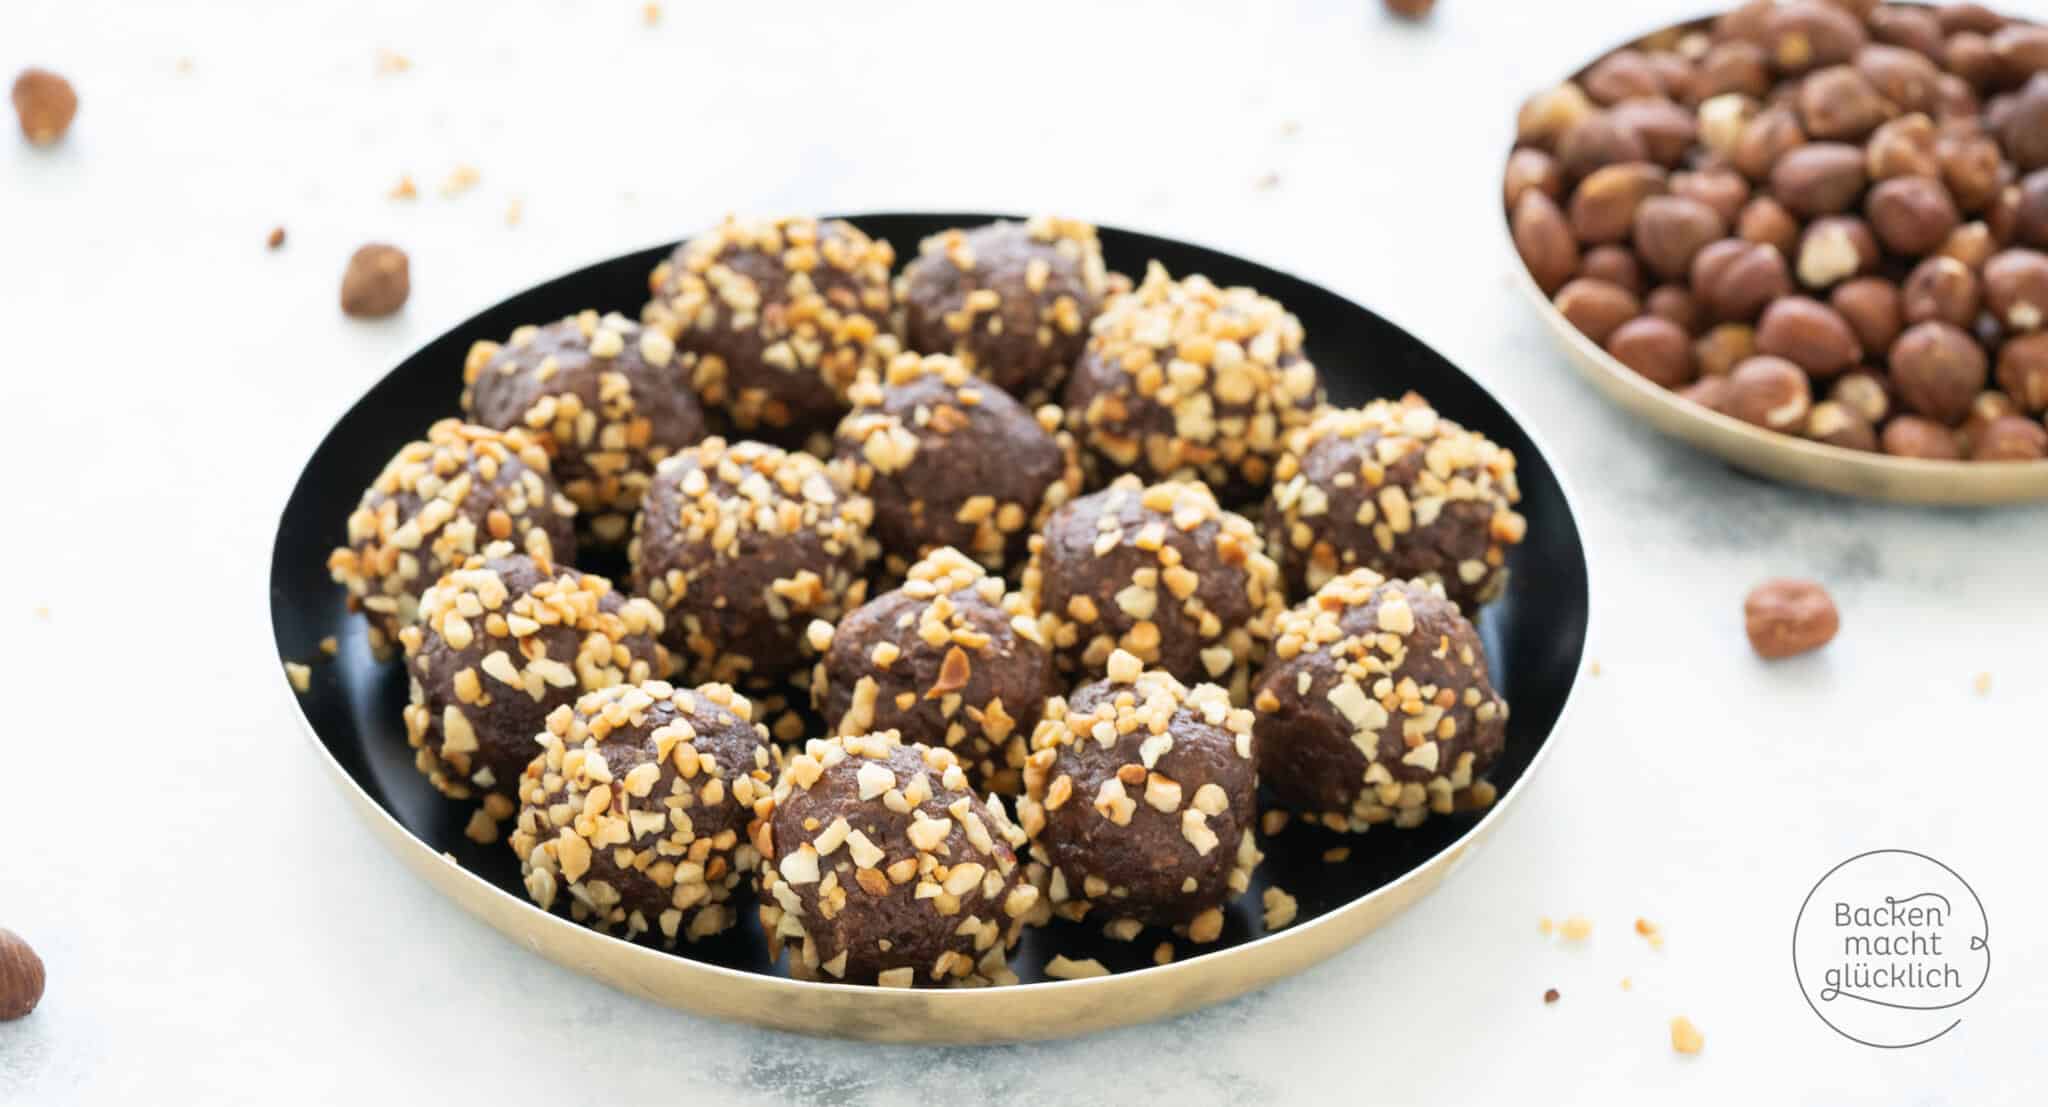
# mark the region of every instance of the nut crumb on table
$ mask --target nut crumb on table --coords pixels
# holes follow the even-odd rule
[[[1635,932],[1645,938],[1653,950],[1662,950],[1664,942],[1662,932],[1657,925],[1643,918],[1636,918],[1634,925]]]
[[[387,194],[389,199],[405,201],[416,199],[418,195],[417,185],[410,175],[401,175],[398,181]]]
[[[1822,585],[1811,580],[1780,578],[1766,581],[1752,589],[1744,603],[1745,628],[1752,647],[1759,656],[1768,660],[1782,659],[1817,650],[1831,641],[1839,630],[1840,618],[1834,601]]]
[[[1580,915],[1572,915],[1565,920],[1560,929],[1561,936],[1567,941],[1576,942],[1583,941],[1590,937],[1594,926],[1591,921]]]
[[[377,53],[377,73],[384,75],[402,74],[412,69],[412,62],[406,55],[389,49],[380,49]]]
[[[439,186],[443,197],[452,198],[473,189],[481,180],[481,172],[469,164],[457,164]]]
[[[12,102],[17,113],[21,132],[32,145],[43,147],[54,145],[66,135],[78,110],[79,98],[70,82],[57,73],[39,68],[28,68],[21,72],[12,86]]]
[[[1680,1054],[1695,1055],[1701,1052],[1704,1042],[1704,1036],[1686,1016],[1677,1016],[1670,1021],[1670,1036],[1672,1048]]]
[[[1555,988],[1548,988],[1543,995],[1543,1002],[1547,1005],[1556,1003],[1560,998],[1561,994],[1559,990]]]

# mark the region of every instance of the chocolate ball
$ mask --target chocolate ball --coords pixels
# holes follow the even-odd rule
[[[1018,820],[1033,842],[1033,857],[1048,867],[1048,895],[1054,914],[1077,920],[1096,910],[1110,925],[1171,926],[1194,942],[1211,942],[1222,934],[1224,905],[1244,891],[1260,856],[1256,841],[1256,760],[1251,711],[1232,707],[1226,692],[1212,683],[1187,687],[1165,672],[1144,669],[1137,657],[1118,650],[1107,663],[1108,676],[1048,704],[1046,720],[1033,737]]]
[[[998,804],[985,805],[971,793],[966,774],[951,751],[904,743],[894,732],[811,740],[803,753],[788,759],[764,813],[758,806],[754,842],[760,854],[761,921],[774,958],[790,950],[789,970],[796,977],[895,987],[1016,983],[1006,959],[1027,922],[1043,917],[1039,887],[1024,880],[1025,870],[1016,853],[1026,841]]]
[[[865,373],[852,389],[853,409],[841,423],[835,436],[835,470],[841,482],[874,501],[873,534],[881,545],[890,572],[898,574],[930,550],[953,546],[998,572],[1023,555],[1030,537],[1051,511],[1081,492],[1082,475],[1071,436],[1059,428],[1059,409],[1046,406],[1035,416],[999,387],[970,373],[964,363],[950,356],[904,354],[893,360],[882,378]]]
[[[1099,676],[1113,650],[1125,649],[1147,664],[1186,680],[1214,680],[1241,692],[1271,621],[1284,606],[1278,572],[1250,521],[1221,508],[1201,483],[1165,482],[1148,486],[1128,474],[1100,492],[1078,498],[1055,512],[1031,543],[1032,559],[1024,574],[1024,591],[1034,595],[1048,622],[1062,672]]]
[[[621,595],[607,579],[515,551],[510,543],[494,543],[445,575],[422,596],[418,622],[401,631],[411,685],[403,719],[418,768],[438,790],[455,799],[483,796],[483,808],[468,830],[477,841],[495,841],[495,822],[512,815],[521,776],[539,751],[534,743],[552,711],[569,705],[584,693],[668,676],[671,659],[657,640],[664,624],[660,611],[646,599]]]
[[[861,572],[868,560],[872,502],[841,487],[817,458],[756,442],[730,443],[716,436],[673,455],[658,466],[629,547],[636,590],[652,599],[666,614],[665,640],[693,681],[766,684],[805,663],[804,631],[812,619],[834,620],[866,598]]]
[[[954,751],[979,791],[1018,792],[1026,740],[1039,720],[1047,696],[1055,694],[1051,651],[1029,596],[1005,590],[1004,581],[954,549],[941,548],[911,567],[903,587],[883,594],[852,611],[834,627],[820,622],[811,627],[811,646],[821,651],[810,692],[832,733],[859,734],[892,729],[911,742]]]
[[[364,493],[347,522],[347,545],[331,552],[327,564],[333,579],[347,589],[349,607],[366,615],[370,648],[378,660],[388,660],[395,651],[400,630],[416,621],[420,595],[447,571],[494,541],[508,541],[535,557],[566,562],[576,556],[575,506],[556,488],[544,446],[522,430],[497,431],[447,418],[432,425],[425,439],[403,446]]]
[[[520,781],[521,808],[509,842],[522,864],[524,883],[531,898],[546,911],[565,895],[573,919],[602,931],[674,946],[679,938],[691,942],[725,931],[736,923],[735,894],[760,863],[747,831],[756,801],[767,799],[774,782],[775,752],[746,699],[726,685],[708,684],[693,690],[651,680],[592,692],[548,715],[535,756]]]
[[[927,238],[894,285],[910,349],[924,353],[951,354],[1008,392],[1036,405],[1056,396],[1088,338],[1088,328],[1108,290],[1107,276],[1095,227],[1079,221],[1038,216],[1026,222],[996,222],[969,229],[951,229]]]
[[[1491,684],[1484,649],[1475,628],[1437,588],[1419,581],[1389,581],[1369,570],[1357,570],[1330,581],[1309,600],[1281,616],[1272,660],[1261,673],[1253,699],[1261,779],[1282,804],[1336,831],[1363,831],[1380,822],[1415,827],[1431,813],[1449,814],[1461,798],[1483,805],[1492,793],[1479,779],[1503,749],[1508,708]]]
[[[844,409],[845,394],[861,369],[878,369],[899,347],[890,329],[892,247],[885,241],[873,240],[849,223],[798,217],[747,219],[727,217],[720,225],[685,242],[650,274],[651,300],[643,310],[643,320],[673,340],[683,377],[705,405],[721,410],[736,428],[799,439],[808,430],[829,429]]]
[[[1264,511],[1265,545],[1280,566],[1289,595],[1304,595],[1359,566],[1397,577],[1433,579],[1468,612],[1499,596],[1507,581],[1506,550],[1523,539],[1527,521],[1513,509],[1520,499],[1513,453],[1441,415],[1412,394],[1399,401],[1376,401],[1361,409],[1328,409],[1292,436]]]
[[[479,340],[470,350],[464,372],[463,410],[479,424],[504,429],[523,428],[542,436],[551,449],[553,475],[599,543],[623,543],[656,464],[671,453],[704,437],[703,412],[675,369],[673,343],[660,329],[644,328],[621,315],[586,311],[552,324],[520,327],[504,344]]]
[[[1186,474],[1202,478],[1226,500],[1242,498],[1268,482],[1286,430],[1306,423],[1323,396],[1317,371],[1302,353],[1303,333],[1298,320],[1275,301],[1245,287],[1219,288],[1200,274],[1176,281],[1155,261],[1138,289],[1108,299],[1065,392],[1068,425],[1089,453],[1092,467],[1106,473],[1130,471],[1152,481]]]

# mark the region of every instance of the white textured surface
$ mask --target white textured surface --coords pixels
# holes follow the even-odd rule
[[[7,0],[0,8],[0,73],[45,63],[77,83],[84,107],[70,140],[47,154],[0,135],[0,262],[8,569],[0,578],[0,923],[30,936],[50,966],[51,990],[35,1016],[0,1028],[0,1103],[255,1102],[516,1101],[895,1103],[1141,1098],[1174,1103],[1570,1101],[1979,1104],[2041,1101],[2037,1038],[2048,1013],[2038,795],[2045,772],[2048,510],[1931,511],[1860,504],[1759,485],[1633,427],[1578,383],[1509,286],[1495,175],[1516,97],[1599,47],[1697,3],[1448,1],[1427,29],[1392,24],[1371,0],[1257,6],[1028,4],[999,18],[967,5],[678,4],[651,30],[631,0],[457,4]],[[505,293],[592,259],[675,236],[732,209],[1049,209],[1205,241],[1323,281],[1400,320],[1489,384],[1545,439],[1575,486],[1595,561],[1597,678],[1585,682],[1560,748],[1512,821],[1437,897],[1309,976],[1173,1023],[1064,1043],[980,1050],[885,1049],[761,1033],[648,1007],[527,955],[429,892],[380,851],[332,793],[275,692],[262,571],[276,508],[303,458],[339,410],[413,346]],[[1973,881],[1995,925],[1991,982],[1948,1040],[1896,1054],[1836,1038],[1805,1009],[1786,957],[1794,911],[1818,875],[1853,852],[1890,845],[1932,852]],[[1743,644],[1739,607],[1747,586],[1766,574],[1817,574],[1834,587],[1847,627],[1824,656],[1766,668]],[[347,322],[333,304],[343,258],[364,239],[396,240],[413,254],[415,297],[400,318]],[[1546,944],[1535,919],[1579,911],[1598,922],[1584,949]],[[1704,1056],[1674,1056],[1664,1024],[1685,1012],[1707,1033]],[[482,170],[480,187],[450,201],[435,186],[460,161]],[[1627,931],[1638,914],[1667,928],[1661,954]],[[377,76],[379,47],[410,55],[411,73]],[[408,171],[424,194],[410,205],[383,196]],[[281,222],[291,242],[273,255],[262,239]]]

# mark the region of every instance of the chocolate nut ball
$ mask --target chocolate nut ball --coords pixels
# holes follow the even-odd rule
[[[1738,419],[1766,429],[1794,433],[1806,423],[1812,405],[1810,384],[1806,373],[1795,364],[1781,357],[1760,354],[1737,365],[1729,377],[1730,386],[1726,413]]]
[[[1988,307],[1997,320],[2015,332],[2028,332],[2041,328],[2048,319],[2048,253],[2027,249],[2009,249],[1996,254],[1986,262],[1983,272],[1983,288]]]
[[[1631,239],[1638,254],[1650,270],[1667,279],[1681,279],[1686,276],[1694,257],[1702,247],[1724,237],[1728,228],[1714,209],[1699,201],[1671,195],[1657,195],[1644,198],[1636,209]]]
[[[1609,282],[1590,278],[1578,278],[1565,285],[1554,298],[1554,304],[1572,325],[1596,343],[1604,343],[1617,327],[1642,313],[1642,305],[1631,291]]]
[[[1435,582],[1464,610],[1472,613],[1501,594],[1507,581],[1506,553],[1525,536],[1526,520],[1513,509],[1520,499],[1512,452],[1440,415],[1419,397],[1411,395],[1396,401],[1376,401],[1360,409],[1329,409],[1291,439],[1263,514],[1267,548],[1279,563],[1290,595],[1307,595],[1340,574],[1363,566],[1387,575]]]
[[[1027,739],[1054,688],[1051,651],[1030,598],[1005,589],[1004,582],[958,551],[940,548],[910,568],[905,584],[856,608],[836,625],[815,622],[809,630],[810,645],[822,654],[809,691],[832,733],[855,736],[877,730],[897,731],[906,741],[954,751],[978,791],[1018,792]]]
[[[1815,377],[1829,377],[1854,366],[1861,360],[1863,351],[1855,332],[1841,315],[1825,305],[1805,297],[1787,297],[1774,302],[1764,310],[1756,329],[1756,346],[1759,353],[1786,358]]]
[[[1899,177],[1880,182],[1870,190],[1865,207],[1866,217],[1880,241],[1892,253],[1910,256],[1924,255],[1937,249],[1960,222],[1960,215],[1947,190],[1939,181],[1925,177]]]
[[[1016,983],[1006,961],[1027,922],[1044,916],[1038,887],[1027,881],[1019,853],[1027,841],[998,804],[983,804],[952,751],[903,742],[894,732],[810,740],[802,753],[789,758],[768,800],[757,805],[752,829],[759,866],[760,919],[775,959],[788,949],[790,973],[797,978],[896,987]]]
[[[389,660],[396,651],[400,630],[416,621],[420,595],[446,572],[494,541],[509,541],[522,551],[543,560],[568,562],[576,553],[575,506],[554,485],[545,448],[521,429],[498,431],[446,418],[432,425],[424,439],[404,445],[369,486],[346,522],[347,545],[331,552],[327,564],[334,581],[347,589],[349,608],[366,616],[370,649],[378,660]]]
[[[1960,460],[1962,456],[1958,448],[1953,430],[1945,425],[1917,415],[1899,415],[1885,424],[1880,435],[1881,449],[1888,455],[1926,460]]]
[[[849,223],[798,217],[747,219],[729,216],[718,226],[683,243],[649,275],[652,299],[643,310],[643,320],[672,340],[684,378],[704,404],[719,409],[738,429],[799,437],[807,430],[829,429],[844,409],[845,394],[861,369],[878,369],[898,348],[889,325],[893,304],[889,275],[895,257],[888,242],[873,240]]]
[[[401,631],[411,691],[402,716],[418,768],[440,792],[457,799],[483,797],[483,806],[468,831],[477,841],[495,841],[497,822],[513,815],[520,779],[537,752],[535,741],[553,711],[571,705],[582,693],[668,676],[671,660],[657,640],[664,624],[660,611],[646,599],[619,594],[607,579],[517,552],[510,543],[496,542],[450,571],[422,596],[419,621]]]
[[[1511,231],[1518,253],[1531,276],[1546,294],[1554,294],[1572,277],[1580,262],[1579,246],[1564,215],[1550,198],[1535,190],[1525,190],[1514,208],[1511,219]]]
[[[1862,192],[1867,181],[1864,151],[1858,146],[1833,142],[1814,142],[1791,149],[1773,163],[1769,172],[1771,193],[1794,214],[1808,218],[1848,211]]]
[[[1910,273],[1900,291],[1902,316],[1908,324],[1933,320],[1945,322],[1958,327],[1969,327],[1980,315],[1979,283],[1975,274],[1961,262],[1949,257],[1933,256],[1923,261]]]
[[[1221,288],[1199,274],[1176,281],[1155,261],[1139,288],[1108,299],[1065,392],[1068,426],[1101,472],[1131,471],[1153,480],[1192,474],[1234,501],[1267,484],[1287,430],[1306,423],[1323,398],[1317,368],[1304,356],[1302,324],[1279,303],[1247,287]],[[1540,193],[1526,193],[1521,203],[1548,202]]]
[[[1055,914],[1075,921],[1095,911],[1113,927],[1128,919],[1141,926],[1172,927],[1198,944],[1221,936],[1224,906],[1245,891],[1260,856],[1255,835],[1257,763],[1251,711],[1233,707],[1225,690],[1211,683],[1185,687],[1168,673],[1146,669],[1132,654],[1118,651],[1109,660],[1105,679],[1081,686],[1065,701],[1050,701],[1025,771],[1026,796],[1018,802],[1019,822],[1033,843],[1033,857],[1048,868],[1048,898]]]
[[[1691,381],[1697,373],[1692,361],[1691,339],[1684,329],[1661,316],[1644,315],[1625,323],[1614,331],[1606,345],[1607,351],[1618,360],[1647,379],[1667,389],[1679,387]]]
[[[926,354],[950,354],[1009,393],[1036,404],[1056,397],[1087,339],[1087,329],[1108,291],[1106,272],[1095,227],[1075,220],[1039,216],[1025,222],[1003,221],[968,229],[951,229],[926,239],[894,285],[909,348]]]
[[[1260,779],[1282,805],[1336,831],[1362,832],[1382,822],[1413,828],[1433,813],[1450,814],[1461,797],[1483,804],[1491,789],[1480,780],[1504,747],[1508,707],[1490,683],[1484,648],[1471,623],[1434,587],[1418,581],[1388,581],[1367,569],[1337,577],[1281,619],[1273,659],[1261,674],[1253,700]]]
[[[1862,349],[1867,352],[1887,350],[1905,325],[1899,288],[1888,281],[1873,276],[1846,281],[1835,286],[1829,296],[1829,304],[1849,325]]]
[[[1954,426],[1964,417],[1974,396],[1982,390],[1989,376],[1985,352],[1968,333],[1950,324],[1932,320],[1909,327],[1892,345],[1887,360],[1892,381],[1905,408],[1942,423]]]
[[[1969,456],[1975,461],[2038,461],[2048,456],[2048,429],[2033,419],[2017,415],[2005,415],[1992,420],[1977,438]]]
[[[753,720],[750,702],[725,685],[709,684],[692,690],[656,680],[593,691],[551,712],[538,736],[539,748],[520,781],[520,811],[510,839],[529,896],[546,911],[566,896],[572,918],[598,930],[673,948],[679,939],[692,943],[730,928],[739,920],[732,900],[760,861],[747,830],[755,803],[770,796],[776,759],[765,728]]]
[[[1128,473],[1100,492],[1077,498],[1055,512],[1031,543],[1032,558],[1024,573],[1023,591],[1035,597],[1048,622],[1061,672],[1097,676],[1114,650],[1128,650],[1146,664],[1189,680],[1214,680],[1240,692],[1276,615],[1284,606],[1278,570],[1250,521],[1221,509],[1207,487],[1199,483],[1164,482],[1147,486]],[[1413,525],[1412,510],[1397,514],[1403,530]]]
[[[872,534],[880,542],[887,570],[898,575],[925,553],[945,546],[962,550],[997,572],[1024,554],[1028,539],[1051,511],[1081,491],[1082,475],[1073,439],[1059,427],[1060,410],[1047,405],[1034,415],[992,382],[974,375],[964,363],[948,355],[902,354],[891,362],[882,378],[865,372],[850,392],[853,408],[836,431],[833,468],[840,483],[874,502]]]
[[[541,436],[551,448],[553,475],[599,544],[623,544],[656,464],[671,453],[704,437],[703,412],[676,372],[674,344],[662,330],[645,328],[621,315],[585,311],[552,324],[520,327],[504,344],[479,340],[469,351],[464,372],[463,410],[477,423],[502,429],[521,427]]]
[[[765,684],[804,664],[805,630],[813,618],[833,621],[866,598],[861,573],[868,560],[873,503],[839,485],[816,458],[756,442],[730,443],[713,436],[664,460],[657,469],[629,546],[635,588],[665,612],[664,640],[694,681]]]
[[[2037,414],[2048,409],[2048,332],[2037,331],[2008,340],[1999,348],[1996,374],[1999,385],[2023,410]]]

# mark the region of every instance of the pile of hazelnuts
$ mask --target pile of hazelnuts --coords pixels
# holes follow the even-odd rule
[[[1521,108],[1503,193],[1515,244],[1532,277],[1574,326],[1635,372],[1693,402],[1757,426],[1844,448],[1926,459],[2027,462],[2048,453],[2048,27],[2007,18],[1973,3],[1929,7],[1850,0],[1758,0],[1714,18],[1667,29],[1603,57],[1571,80],[1530,97]]]

